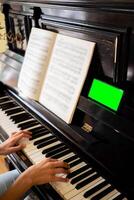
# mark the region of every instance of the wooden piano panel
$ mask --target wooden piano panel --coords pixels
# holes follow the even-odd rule
[[[83,28],[80,26],[77,27],[77,28],[71,24],[63,23],[65,24],[59,23],[57,22],[53,23],[50,21],[45,21],[47,22],[43,22],[42,26],[49,30],[55,31],[65,35],[68,35],[74,37],[83,38],[81,39],[92,41],[96,43],[95,56],[93,57],[95,57],[92,64],[93,64],[93,70],[97,77],[103,79],[108,78],[114,83],[117,78],[116,70],[117,66],[116,64],[114,61],[116,56],[117,58],[118,56],[118,48],[119,44],[120,34],[116,33],[109,32],[93,28],[84,28],[84,31]],[[94,77],[93,73],[89,74],[89,79],[91,79],[90,75]],[[107,57],[105,56],[106,54],[107,56]],[[118,43],[117,45],[115,44]]]
[[[134,192],[133,177],[133,165],[131,165],[131,159],[133,152],[133,132],[131,132],[131,127],[133,131],[133,119],[134,113],[131,107],[134,105],[133,100],[133,74],[129,73],[134,70],[133,47],[134,43],[133,34],[133,22],[134,17],[133,13],[132,2],[123,0],[119,2],[115,0],[107,3],[107,1],[82,1],[78,0],[74,1],[64,1],[60,0],[54,1],[33,1],[25,2],[6,1],[11,5],[6,4],[4,12],[6,15],[7,31],[11,30],[15,34],[14,22],[14,18],[21,19],[25,22],[25,32],[27,40],[30,33],[31,26],[33,26],[58,32],[64,34],[96,42],[96,48],[92,63],[76,110],[72,124],[68,125],[36,102],[31,101],[27,103],[16,94],[16,98],[23,103],[27,107],[29,112],[34,112],[37,117],[45,124],[47,123],[56,134],[63,138],[68,140],[69,144],[81,154],[84,159],[91,160],[96,168],[123,191],[129,195]],[[132,111],[126,113],[126,109],[119,113],[113,113],[100,105],[96,105],[87,98],[87,93],[90,87],[91,82],[94,77],[104,80],[122,88],[125,90],[128,101],[125,101],[125,106],[129,106],[128,110]],[[20,54],[24,54],[25,49],[21,50],[15,43],[14,45],[8,44],[11,51]],[[88,123],[92,123],[93,129],[92,133],[88,133],[81,128],[85,122]],[[16,59],[12,54],[6,55],[15,59]],[[16,156],[14,160],[19,160]],[[19,76],[19,70],[16,69]],[[125,137],[127,141],[123,141]],[[128,151],[130,155],[126,155]],[[113,150],[113,146],[116,148]],[[9,64],[6,59],[7,64]],[[128,87],[128,82],[130,82]],[[122,159],[120,163],[120,158]]]
[[[32,25],[32,20],[29,12],[29,16],[26,12],[23,12],[21,14],[18,6],[14,6],[13,10],[8,4],[5,4],[3,7],[3,11],[5,15],[6,21],[7,36],[9,48],[10,49],[15,52],[21,54],[19,55],[24,55],[26,48],[30,32]]]

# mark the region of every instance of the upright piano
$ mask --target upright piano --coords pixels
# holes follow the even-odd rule
[[[134,131],[134,58],[133,54],[134,48],[134,4],[132,0],[94,0],[96,1],[88,0],[47,0],[43,1],[35,0],[24,1],[5,0],[2,6],[2,10],[5,16],[6,31],[8,42],[8,50],[0,56],[0,135],[2,142],[8,137],[10,133],[20,129],[27,129],[33,132],[33,137],[30,146],[23,151],[9,155],[8,158],[21,173],[31,165],[36,163],[46,157],[56,158],[68,162],[70,165],[69,183],[53,183],[32,187],[41,200],[90,200],[88,199],[97,200],[117,200],[134,199]],[[20,96],[17,87],[17,83],[30,33],[32,27],[54,31],[62,34],[95,42],[96,46],[89,72],[83,87],[71,124],[67,124],[53,113],[41,105],[39,102]],[[124,94],[121,104],[118,111],[114,111],[88,98],[88,92],[94,77],[123,90]]]

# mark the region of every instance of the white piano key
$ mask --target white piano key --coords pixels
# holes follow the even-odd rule
[[[79,199],[83,199],[85,197],[83,196],[85,192],[91,188],[92,188],[104,181],[105,180],[101,177],[100,177],[96,179],[83,187],[80,189],[78,190],[74,187],[78,184],[71,185],[71,183],[65,184],[61,183],[60,185],[62,189],[57,188],[57,185],[55,185],[55,189],[57,189],[60,194],[67,200],[72,200],[74,198],[75,200]]]
[[[73,184],[74,188],[74,190],[69,192],[65,194],[65,198],[68,199],[69,199],[81,193],[81,195],[82,195],[86,192],[84,191],[89,189],[90,186],[90,188],[94,186],[92,185],[97,185],[98,182],[98,184],[104,181],[105,180],[101,177],[100,177],[96,179],[83,187],[78,190],[75,188],[76,185],[81,182],[81,181],[80,181],[75,184]],[[86,177],[85,179],[89,177],[90,176]],[[72,180],[71,178],[70,182]],[[84,179],[82,179],[83,182]]]
[[[111,199],[111,197],[115,195],[115,194],[119,192],[115,189],[109,193],[99,200],[106,200]]]
[[[37,128],[41,127],[41,124],[37,124],[39,125],[35,125],[28,128],[25,130],[29,130],[29,131],[35,128]]]
[[[70,182],[66,183],[57,182],[55,183],[51,183],[52,187],[54,187],[56,191],[58,191],[61,196],[66,200],[87,200],[96,195],[100,192],[107,188],[110,184],[109,184],[89,197],[90,198],[84,198],[84,193],[88,190],[93,188],[105,180],[101,176],[90,183],[86,185],[78,190],[75,187],[78,183],[72,185]],[[16,116],[23,113],[27,113],[27,111],[20,111],[19,113],[15,113],[10,115],[8,115],[4,112],[7,110],[12,110],[16,108],[21,108],[21,106],[16,105],[12,108],[4,109],[5,110],[0,109],[0,120],[1,118],[0,124],[5,131],[10,136],[12,132],[14,132],[19,130],[21,129],[17,126],[20,125],[24,123],[29,122],[35,120],[33,119],[31,114],[31,119],[25,120],[18,123],[16,123],[9,117],[12,116]],[[29,141],[25,149],[23,150],[24,152],[34,165],[35,164],[39,162],[45,158],[45,155],[41,152],[46,149],[54,146],[61,143],[62,142],[58,141],[46,146],[39,149],[37,149],[36,145],[33,144],[33,142],[38,140],[42,138],[44,138],[44,136],[39,137],[33,140]],[[120,191],[119,193],[115,188],[114,190],[101,199],[102,200],[111,200],[120,195]],[[71,168],[70,171],[72,172],[86,165],[86,162],[82,162],[77,165]],[[60,160],[64,160],[76,154],[72,152],[68,154],[58,159]],[[39,124],[37,125],[33,125],[26,129],[30,131],[34,128],[39,128],[43,125]],[[0,105],[3,105],[7,103],[13,102],[13,100],[12,99],[8,99],[4,102],[0,103]],[[3,99],[9,97],[7,96],[3,96],[5,97],[0,97],[0,99]],[[52,135],[53,134],[49,133],[45,137]],[[74,176],[76,177],[83,173],[85,172],[83,172],[78,175]],[[82,181],[88,177],[92,175],[90,175],[83,179],[82,180]],[[92,174],[97,173],[96,171]],[[69,180],[71,181],[73,178]],[[74,159],[77,160],[78,158]],[[70,165],[72,161],[71,160]],[[86,170],[87,171],[90,169]]]
[[[63,184],[59,182],[60,183],[54,183],[56,188],[60,191],[62,191],[62,194],[66,195],[65,194],[75,188],[74,187],[70,182],[67,184],[66,183],[64,187],[64,184]],[[87,163],[83,162],[79,164],[78,164],[72,168],[71,167],[70,172],[72,172],[86,165],[86,164]]]
[[[59,158],[58,160],[64,160],[71,157],[75,155],[72,151],[71,153],[68,154]]]
[[[9,117],[5,115],[5,114],[1,109],[0,111],[0,119],[1,117],[0,124],[1,126],[9,136],[10,136],[12,132],[18,131],[21,129],[19,128],[18,128],[16,124],[11,121]]]
[[[110,186],[112,185],[108,184],[107,185],[99,190],[85,199],[90,200],[91,200],[91,198],[95,196],[106,189]],[[75,200],[74,198],[73,200]]]
[[[21,112],[15,113],[10,115],[10,117],[13,117],[21,114],[28,113],[25,111],[19,111]],[[9,116],[9,115],[8,114],[8,116]]]
[[[15,102],[13,100],[9,100],[7,101],[1,102],[0,105],[3,105],[11,102]]]
[[[5,112],[8,111],[14,110],[18,108],[22,108],[20,106],[16,105],[16,106],[11,108],[5,109],[4,108],[4,113],[7,115]]]
[[[121,194],[122,193],[118,192],[117,193],[108,199],[109,200],[113,200]]]
[[[36,119],[33,118],[29,119],[22,121],[16,124],[18,125],[22,125],[27,122],[31,122],[35,120]]]
[[[34,146],[34,142],[38,141],[39,139],[43,139],[47,137],[53,135],[48,133],[49,134],[45,135],[39,137],[32,140],[28,140],[30,141],[28,142],[25,148],[25,151],[29,152],[33,151],[31,150],[34,149],[38,150],[36,146],[35,144]]]
[[[33,147],[30,152],[28,149],[28,152],[26,148],[22,150],[26,153],[26,154],[29,158],[30,156],[31,161],[34,163],[38,163],[39,162],[38,157],[40,156],[44,158],[45,158],[45,155],[42,154],[42,151],[47,148],[55,146],[56,144],[60,144],[62,142],[59,141],[55,142],[51,144],[46,146],[39,149],[37,149],[37,147],[33,145]],[[34,149],[36,153],[33,153]]]
[[[1,97],[0,96],[0,100],[5,98],[9,98],[10,97],[6,95]]]
[[[73,191],[71,192],[70,192],[66,194],[65,193],[65,197],[67,200],[73,197],[73,195],[74,197],[76,193]],[[73,183],[74,187],[79,183],[82,181],[86,180],[86,179],[91,177],[96,174],[98,173],[96,172],[95,172],[91,174],[79,181],[75,184],[74,185]]]
[[[85,166],[86,165],[87,165],[84,161],[80,163],[70,169],[71,172],[76,171],[77,169],[81,169],[80,168]]]
[[[73,160],[67,163],[69,163],[70,164],[74,162],[75,161],[79,160],[81,158],[79,157],[78,157]]]
[[[39,154],[38,156],[33,156],[35,157],[30,156],[30,158],[33,164],[36,164],[40,162],[44,159],[45,159],[45,155],[44,157],[43,154]]]

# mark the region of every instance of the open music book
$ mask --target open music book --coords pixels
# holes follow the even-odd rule
[[[72,119],[77,103],[78,99],[84,83],[89,68],[93,53],[95,45],[95,43],[76,38],[71,37],[49,31],[35,28],[32,28],[22,67],[19,78],[18,84],[18,88],[21,93],[26,96],[33,99],[39,101],[43,105],[54,113],[62,119],[67,123],[71,123]]]

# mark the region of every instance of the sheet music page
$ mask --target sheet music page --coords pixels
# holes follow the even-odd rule
[[[58,34],[56,40],[49,65],[47,73],[46,78],[43,85],[39,102],[41,103],[50,110],[62,119],[67,123],[71,123],[72,119],[77,103],[78,99],[86,77],[89,68],[93,53],[95,45],[95,43],[71,37]]]
[[[29,40],[24,59],[22,67],[19,78],[18,84],[18,88],[21,94],[25,96],[33,99],[38,100],[40,93],[41,87],[43,80],[44,80],[48,65],[49,58],[54,44],[55,40],[57,34],[49,31],[36,28],[32,28]]]

